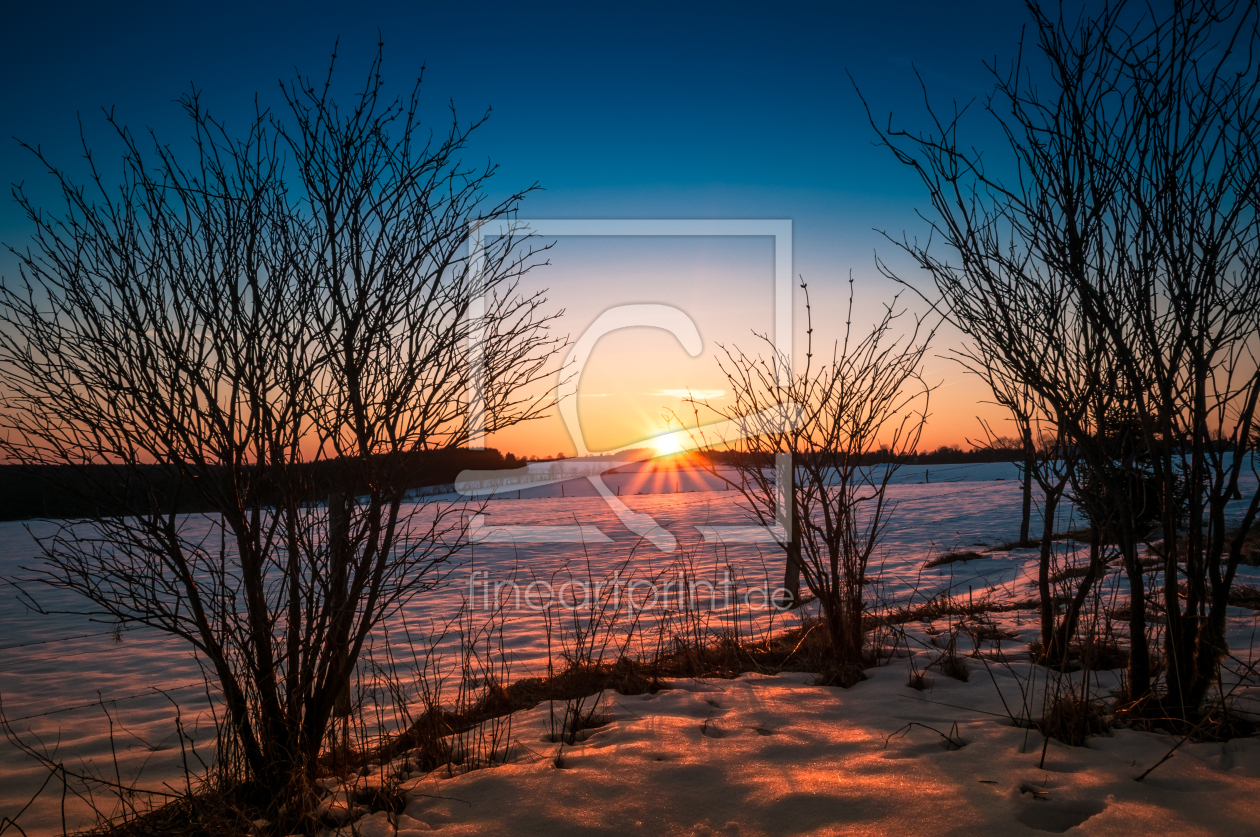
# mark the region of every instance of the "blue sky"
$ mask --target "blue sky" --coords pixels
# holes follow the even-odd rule
[[[545,189],[530,196],[522,212],[539,217],[793,218],[794,264],[816,290],[815,312],[840,304],[849,270],[857,279],[860,311],[871,310],[894,291],[874,270],[874,251],[896,263],[896,251],[871,228],[921,235],[925,227],[913,212],[927,202],[913,175],[876,146],[847,69],[878,113],[910,127],[923,126],[922,98],[911,65],[921,72],[937,105],[982,98],[989,84],[982,60],[1010,61],[1027,17],[1021,3],[1005,1],[946,4],[925,2],[768,5],[405,3],[322,4],[12,4],[6,9],[0,92],[0,182],[25,182],[37,199],[53,200],[42,168],[9,137],[40,145],[53,159],[79,173],[78,117],[103,161],[114,159],[99,108],[113,106],[121,121],[177,144],[190,133],[175,100],[195,83],[218,116],[243,124],[257,92],[265,103],[278,103],[277,82],[295,73],[322,76],[338,37],[340,81],[359,82],[380,37],[385,43],[385,77],[395,92],[406,93],[423,64],[425,109],[440,127],[448,100],[467,118],[493,108],[468,157],[498,162],[497,187],[506,191],[537,182]],[[30,229],[15,204],[0,201],[0,241],[21,246]],[[977,120],[977,143],[997,142],[991,128]],[[586,286],[617,283],[592,267]],[[13,259],[4,253],[0,273],[13,275]]]
[[[163,138],[188,134],[174,99],[195,83],[220,115],[247,112],[255,92],[274,103],[278,80],[300,70],[320,76],[339,37],[342,80],[359,79],[381,33],[386,45],[385,74],[401,93],[426,64],[425,96],[436,118],[449,98],[468,117],[492,106],[494,113],[476,149],[501,164],[501,180],[517,185],[538,180],[548,191],[531,199],[537,212],[623,215],[642,211],[798,218],[808,228],[825,219],[869,216],[914,221],[909,213],[920,194],[912,179],[871,143],[872,137],[845,71],[851,72],[879,111],[919,116],[912,62],[921,69],[938,101],[974,98],[987,88],[982,58],[1012,54],[1025,14],[1020,3],[871,3],[781,7],[645,4],[591,9],[579,4],[121,4],[11,4],[6,12],[0,132],[9,146],[0,157],[3,182],[38,179],[38,165],[11,145],[11,135],[42,144],[58,158],[74,163],[78,113],[91,135],[104,136],[98,109],[110,105],[132,127],[151,126]],[[8,239],[24,225],[7,204],[0,225]]]

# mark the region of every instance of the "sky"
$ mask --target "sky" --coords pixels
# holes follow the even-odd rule
[[[790,219],[792,271],[810,284],[816,352],[829,350],[844,324],[850,274],[854,281],[854,329],[867,328],[900,289],[911,316],[925,305],[876,270],[876,255],[919,288],[925,280],[886,237],[925,237],[927,225],[915,212],[930,206],[916,177],[876,144],[854,81],[880,120],[916,130],[927,126],[916,69],[938,107],[981,100],[991,85],[983,61],[1010,62],[1028,18],[1021,3],[997,2],[836,3],[827,5],[418,3],[10,4],[5,11],[5,46],[0,52],[0,182],[23,184],[39,203],[55,205],[48,176],[12,137],[40,146],[50,158],[82,176],[79,124],[101,160],[117,159],[100,109],[112,107],[121,122],[178,145],[190,130],[175,100],[195,86],[218,117],[243,125],[257,95],[263,104],[279,104],[278,83],[300,73],[322,77],[337,43],[339,80],[358,83],[381,39],[388,90],[405,95],[423,67],[423,112],[442,128],[451,102],[463,119],[492,113],[471,144],[468,159],[498,163],[492,187],[504,194],[538,183],[521,208],[521,217],[555,219]],[[575,341],[603,310],[630,303],[668,304],[686,312],[700,332],[704,347],[696,358],[660,329],[628,328],[601,339],[583,372],[578,388],[583,442],[592,451],[623,447],[664,432],[687,392],[707,394],[718,405],[730,390],[715,363],[724,346],[756,353],[774,326],[774,239],[761,236],[648,237],[615,235],[558,237],[545,265],[527,278],[564,314],[557,329]],[[922,448],[979,438],[977,415],[1001,421],[984,388],[945,356],[960,337],[943,328],[925,362],[926,377],[937,386]],[[498,434],[489,443],[521,455],[573,454],[577,446],[560,418],[552,417]],[[0,242],[22,247],[31,224],[11,200],[0,201]],[[804,298],[798,289],[794,301],[796,356],[804,349]],[[991,124],[976,118],[971,136],[978,146],[1001,144]],[[0,254],[0,275],[16,275],[14,258]]]

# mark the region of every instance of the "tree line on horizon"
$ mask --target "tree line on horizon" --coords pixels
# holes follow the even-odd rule
[[[124,516],[148,501],[147,494],[152,491],[158,508],[164,513],[192,514],[216,512],[215,506],[200,494],[189,491],[178,471],[166,465],[140,464],[123,468],[106,464],[80,466],[47,464],[39,465],[0,464],[0,521],[44,519],[57,520]],[[550,460],[517,456],[494,449],[450,448],[412,452],[404,456],[406,474],[401,481],[405,491],[453,484],[460,472],[467,470],[512,470],[530,462]],[[905,453],[894,456],[880,450],[862,459],[867,464],[958,464],[1004,462],[1022,463],[1023,448],[1013,444],[964,449],[952,444],[922,453]],[[319,504],[334,492],[362,495],[368,494],[367,478],[352,458],[317,461],[300,465],[307,486],[304,503]],[[735,451],[703,451],[699,454],[723,466],[751,462],[756,455]],[[228,473],[223,467],[212,465],[195,475],[196,479],[220,480]],[[282,496],[264,484],[259,489],[265,502]],[[134,469],[144,475],[136,481],[129,476]],[[762,456],[763,463],[770,468],[773,459]]]
[[[145,464],[123,467],[100,463],[83,466],[0,464],[0,521],[40,519],[61,520],[124,516],[151,502],[164,514],[213,513],[219,509],[199,491],[192,492],[185,483],[188,479],[222,481],[230,475],[229,469],[212,463],[190,475],[168,465]],[[402,462],[400,484],[404,491],[451,485],[463,470],[515,469],[524,462],[510,453],[504,454],[493,448],[479,449],[457,448],[407,452],[399,457]],[[354,457],[300,463],[297,467],[306,492],[294,488],[300,503],[323,504],[333,492],[366,497],[370,492],[370,469],[364,469]],[[262,503],[281,502],[287,489],[267,482],[266,476],[256,486]]]

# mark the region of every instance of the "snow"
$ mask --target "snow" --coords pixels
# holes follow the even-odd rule
[[[564,770],[553,766],[558,745],[550,742],[546,703],[513,719],[514,762],[442,779],[440,773],[411,779],[412,800],[396,833],[647,834],[925,833],[1016,834],[1076,827],[1085,834],[1127,834],[1149,829],[1208,834],[1250,833],[1260,804],[1260,742],[1250,738],[1223,744],[1186,744],[1141,783],[1133,781],[1177,742],[1166,735],[1122,729],[1075,749],[1050,741],[1044,767],[1040,734],[1013,725],[1006,711],[1038,717],[1046,684],[1022,655],[1036,628],[1033,611],[991,613],[995,626],[1017,637],[966,659],[972,677],[964,684],[930,671],[927,692],[907,686],[911,663],[920,671],[940,654],[937,638],[951,620],[907,625],[912,654],[867,672],[868,679],[848,690],[815,686],[809,675],[745,676],[733,681],[680,682],[655,696],[603,696],[612,722],[563,752]],[[747,637],[796,625],[800,614],[741,606],[741,596],[774,590],[782,578],[782,555],[772,545],[705,541],[701,527],[749,524],[733,493],[707,473],[625,469],[602,480],[634,513],[651,517],[677,545],[670,553],[628,531],[587,479],[488,501],[483,522],[490,527],[595,526],[606,542],[573,545],[528,541],[478,544],[452,569],[444,587],[426,595],[390,624],[395,643],[405,627],[420,644],[434,643],[453,668],[458,631],[502,627],[510,679],[546,673],[548,622],[523,593],[577,584],[708,581],[702,610],[679,610],[676,599],[661,598],[636,621],[626,614],[601,626],[612,648],[631,634],[686,623],[709,631],[737,628]],[[185,734],[208,759],[212,733],[201,675],[184,644],[152,632],[126,630],[116,642],[107,625],[71,616],[42,616],[25,611],[10,589],[0,604],[0,694],[14,727],[53,746],[71,768],[82,761],[153,787],[180,779],[183,753],[175,726],[176,704]],[[918,604],[942,593],[1008,603],[1034,598],[1036,550],[984,551],[1017,538],[1020,501],[1016,469],[1007,463],[963,466],[905,466],[890,492],[899,504],[881,551],[872,564],[875,593],[889,603]],[[0,817],[15,814],[45,778],[21,753],[0,748]],[[0,575],[22,577],[36,550],[23,523],[0,523]],[[21,820],[28,834],[60,832],[59,787]],[[1229,643],[1235,656],[1252,656],[1257,613],[1231,609]],[[923,569],[928,558],[971,549],[983,558]],[[1108,609],[1122,604],[1123,585],[1114,571],[1101,587]],[[360,833],[395,833],[384,813],[358,823]],[[497,583],[508,593],[505,611],[480,610]],[[948,734],[955,723],[965,747],[947,750],[943,737],[912,721]],[[1260,569],[1243,567],[1240,582],[1260,584]],[[1243,708],[1257,708],[1245,686],[1234,694]],[[1102,696],[1116,683],[1103,673],[1093,687]],[[475,609],[446,628],[471,598]],[[559,611],[561,629],[581,616]],[[37,535],[54,525],[37,521],[28,525]],[[1071,509],[1065,506],[1060,530],[1069,526]],[[959,652],[974,651],[965,635]],[[1065,543],[1062,559],[1077,557]]]
[[[1188,744],[1141,784],[1133,778],[1160,758],[1175,741],[1168,736],[1122,730],[1077,749],[1050,741],[1044,767],[1039,767],[1042,738],[969,706],[991,707],[979,683],[940,682],[924,696],[905,687],[905,669],[895,666],[868,671],[869,679],[848,690],[814,686],[809,675],[745,676],[733,681],[679,682],[673,690],[633,697],[611,696],[607,705],[613,721],[564,753],[564,770],[552,764],[557,745],[546,742],[547,706],[521,714],[513,728],[529,751],[516,763],[446,778],[439,772],[407,783],[414,794],[404,822],[421,834],[426,827],[448,834],[568,835],[605,833],[705,835],[864,834],[1030,834],[1079,827],[1075,833],[1095,835],[1154,833],[1221,835],[1251,833],[1260,804],[1260,740],[1246,739],[1223,744]],[[948,750],[938,734],[918,726],[897,734],[911,720],[949,732],[955,722],[964,747]]]

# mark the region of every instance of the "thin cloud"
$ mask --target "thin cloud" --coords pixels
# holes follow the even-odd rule
[[[658,391],[655,395],[674,397],[682,399],[689,399],[706,400],[722,398],[726,395],[725,390],[717,389],[699,389],[695,390],[679,389],[667,389]]]
[[[718,399],[726,396],[726,391],[719,389],[699,389],[695,390],[681,389],[668,389],[659,391],[636,393],[629,392],[615,393],[578,393],[579,398],[597,398],[618,397],[638,394],[659,397],[672,397],[685,400],[689,399],[704,400]]]

